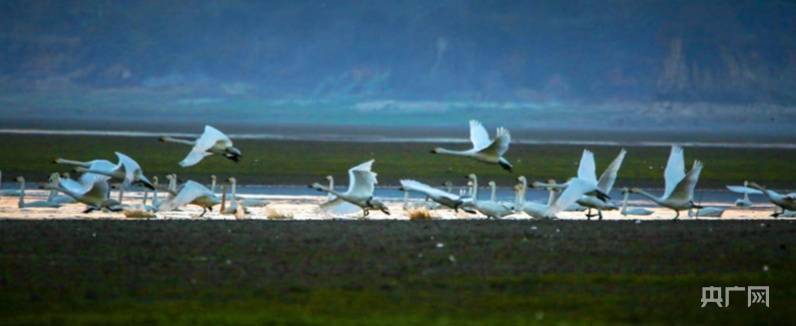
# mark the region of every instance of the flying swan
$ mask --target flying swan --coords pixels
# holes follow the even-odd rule
[[[201,161],[204,157],[214,154],[218,154],[237,163],[242,155],[240,150],[234,147],[230,138],[226,135],[212,126],[206,125],[203,133],[200,137],[193,141],[164,136],[160,138],[160,142],[167,142],[183,144],[193,146],[192,150],[188,154],[179,164],[182,167],[189,167],[194,165]]]
[[[460,151],[458,150],[450,150],[439,147],[432,149],[430,153],[468,157],[483,162],[493,164],[498,164],[504,169],[510,172],[512,171],[512,166],[509,162],[503,155],[508,151],[511,139],[510,135],[508,130],[502,127],[498,128],[494,139],[490,140],[488,133],[482,124],[478,121],[474,120],[470,120],[470,137],[473,147],[472,149]]]

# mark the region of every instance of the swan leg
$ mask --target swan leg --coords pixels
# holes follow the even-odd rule
[[[369,209],[363,209],[363,217],[365,217],[369,216]]]
[[[674,220],[678,220],[680,212],[679,210],[675,210],[676,214],[674,218]]]
[[[598,211],[598,220],[602,220],[603,218],[602,212],[599,208],[597,211]]]
[[[586,214],[587,220],[590,220],[593,215],[591,213],[592,208],[589,207]]]
[[[207,209],[204,207],[202,207],[203,211],[199,216],[200,217],[205,217],[203,216],[207,213]]]

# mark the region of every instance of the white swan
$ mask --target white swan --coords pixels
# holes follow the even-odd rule
[[[405,192],[405,201],[408,201],[408,196],[409,192],[417,192],[422,194],[426,197],[443,206],[451,208],[458,212],[458,210],[464,202],[464,200],[461,196],[429,186],[429,185],[416,181],[417,180],[403,179],[405,180],[400,180],[401,190]]]
[[[20,186],[19,192],[20,194],[18,202],[18,208],[57,208],[61,206],[61,204],[48,201],[25,202],[25,193],[26,183],[24,177],[20,176],[16,178]]]
[[[624,197],[620,213],[624,216],[630,215],[637,216],[646,216],[650,215],[654,213],[654,211],[640,207],[627,207],[627,203],[630,192],[628,188],[623,188]]]
[[[557,214],[569,207],[585,194],[592,194],[599,197],[606,196],[597,187],[590,182],[577,178],[573,178],[566,182],[563,192],[557,195],[558,187],[548,187],[550,194],[547,204],[525,201],[525,194],[527,190],[527,181],[523,175],[517,179],[521,182],[516,190],[519,192],[516,198],[517,202],[515,206],[518,212],[521,211],[534,218],[547,219],[553,219],[557,218]]]
[[[468,178],[472,185],[472,197],[465,200],[461,207],[474,209],[486,216],[488,218],[495,218],[495,219],[504,217],[513,213],[514,204],[505,203],[499,202],[495,200],[496,187],[493,181],[489,183],[491,190],[491,200],[478,200],[478,187],[477,176],[474,174],[469,174]]]
[[[152,184],[149,179],[145,176],[141,167],[134,159],[120,152],[115,152],[118,161],[115,165],[106,160],[96,160],[84,162],[59,158],[55,160],[56,163],[77,166],[78,170],[86,173],[99,174],[113,179],[122,181],[124,187],[134,184],[142,185],[152,190]]]
[[[157,211],[170,211],[185,205],[192,204],[200,207],[203,209],[202,214],[198,217],[203,217],[207,212],[208,210],[212,211],[212,207],[220,203],[219,198],[205,186],[197,182],[189,180],[179,187],[177,193],[160,203]]]
[[[465,151],[450,150],[439,147],[434,148],[430,153],[469,157],[482,162],[498,164],[505,170],[512,171],[512,166],[503,155],[508,151],[511,139],[510,135],[508,130],[502,127],[498,128],[494,139],[490,140],[488,133],[482,124],[475,120],[470,120],[470,139],[474,148]]]
[[[622,149],[615,159],[602,174],[598,180],[596,177],[596,166],[594,158],[594,154],[590,151],[584,150],[580,163],[578,171],[578,178],[591,182],[605,194],[609,194],[612,189],[617,177],[620,168],[626,154],[626,150]],[[602,210],[615,210],[619,207],[611,201],[604,201],[592,196],[583,196],[577,200],[577,204],[588,208],[586,215],[588,220],[596,215],[591,214],[591,209],[596,209],[599,221],[603,219]]]
[[[165,175],[168,181],[168,186],[167,188],[170,193],[175,194],[177,193],[177,175],[172,173],[172,174]]]
[[[225,186],[222,186],[222,195],[220,213],[226,215],[234,215],[237,219],[241,219],[245,218],[245,215],[249,213],[245,206],[238,201],[236,194],[236,186],[234,182],[234,178],[231,177],[227,179],[230,183],[231,189],[231,193],[229,197],[229,205],[227,205],[227,192]]]
[[[745,180],[743,186],[739,186],[727,185],[726,188],[730,191],[743,194],[743,198],[738,198],[735,202],[735,207],[745,208],[750,208],[753,204],[749,198],[749,194],[762,194],[762,191],[754,189],[748,187],[748,181]]]
[[[270,203],[264,199],[258,198],[252,198],[238,197],[236,193],[236,188],[237,184],[236,182],[236,178],[230,177],[228,180],[231,184],[232,191],[234,196],[238,202],[242,205],[246,207],[262,207],[266,206]]]
[[[326,178],[328,182],[328,188],[330,189],[334,189],[334,177],[331,175],[327,175]],[[330,193],[327,193],[327,198],[328,200],[332,200],[334,196]]]
[[[749,187],[745,192],[749,194],[762,194],[772,203],[777,207],[781,208],[780,212],[775,211],[770,215],[773,217],[778,217],[784,214],[787,214],[787,211],[796,211],[796,193],[781,194],[773,190],[771,190],[754,182],[748,182]],[[739,192],[740,188],[745,188],[747,187],[733,187],[732,191]]]
[[[697,184],[703,165],[699,160],[695,160],[691,169],[686,175],[683,150],[680,146],[672,146],[669,158],[664,172],[665,182],[665,191],[661,197],[657,197],[639,188],[630,188],[629,192],[639,194],[651,200],[661,206],[672,209],[676,212],[675,221],[679,216],[680,210],[689,210],[693,208],[699,209],[703,207],[694,203],[693,198],[694,190]]]
[[[333,194],[335,198],[322,204],[321,207],[324,211],[339,213],[352,213],[345,203],[354,205],[362,210],[365,217],[369,215],[370,209],[378,209],[388,215],[391,215],[386,205],[372,196],[377,182],[377,174],[371,171],[374,160],[370,160],[349,169],[349,186],[346,192],[341,193],[317,183],[313,183],[310,187],[315,189]]]
[[[58,184],[50,185],[49,186],[73,198],[77,201],[88,206],[82,213],[89,213],[95,210],[107,210],[115,212],[122,211],[123,207],[118,201],[108,198],[110,187],[107,182],[107,178],[102,176],[98,177],[94,174],[84,174],[79,181],[71,180],[73,179],[63,178],[59,180]]]
[[[195,140],[186,140],[165,136],[159,138],[163,142],[170,142],[194,146],[188,154],[179,164],[182,167],[189,167],[194,165],[201,161],[204,157],[214,154],[218,154],[237,163],[242,156],[241,151],[233,146],[233,143],[229,137],[212,126],[206,125],[203,134]]]
[[[9,189],[7,190],[0,190],[0,196],[10,196],[8,197],[20,196],[21,194],[20,190],[13,189]],[[2,171],[0,171],[0,189],[2,186]]]

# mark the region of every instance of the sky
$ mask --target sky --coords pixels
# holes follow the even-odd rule
[[[105,1],[2,1],[0,9],[0,108],[9,119],[72,119],[82,121],[168,119],[176,124],[203,121],[320,125],[445,126],[465,123],[469,117],[518,128],[693,129],[789,133],[796,116],[796,6],[793,1],[340,1]]]

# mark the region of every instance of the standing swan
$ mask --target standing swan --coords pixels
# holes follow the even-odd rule
[[[334,189],[334,177],[331,175],[327,175],[326,178],[328,182],[328,188],[330,189]],[[327,199],[330,200],[332,200],[334,196],[330,193],[327,194]]]
[[[211,126],[206,125],[203,134],[195,140],[186,140],[165,136],[160,138],[160,142],[169,142],[183,144],[193,146],[192,150],[188,154],[179,164],[182,167],[189,167],[194,165],[201,161],[204,157],[214,154],[218,154],[237,163],[242,155],[240,150],[234,147],[230,138],[220,131]]]
[[[697,160],[693,163],[692,168],[686,175],[683,150],[680,146],[672,146],[669,158],[664,172],[665,182],[665,191],[661,197],[657,197],[639,188],[632,188],[628,191],[632,193],[637,193],[651,200],[661,206],[669,208],[676,212],[674,219],[678,219],[680,210],[689,210],[693,208],[700,209],[703,207],[694,203],[693,198],[694,190],[698,181],[703,166],[701,162]]]
[[[463,204],[461,208],[469,208],[474,209],[486,216],[488,218],[493,218],[495,219],[504,217],[513,213],[514,208],[512,204],[497,202],[495,198],[496,187],[494,183],[490,181],[491,193],[491,200],[478,200],[478,186],[477,177],[474,173],[467,176],[472,185],[472,197],[467,199]]]
[[[237,200],[236,185],[236,181],[234,177],[229,177],[228,181],[231,187],[231,193],[228,207],[226,204],[227,194],[225,188],[222,192],[222,197],[220,213],[227,215],[234,215],[237,219],[241,219],[245,218],[245,214],[249,213],[245,206]]]
[[[508,130],[502,127],[498,128],[494,139],[490,140],[488,133],[482,124],[478,121],[474,120],[470,120],[470,137],[473,147],[472,149],[462,151],[450,150],[439,147],[432,149],[430,153],[468,157],[483,162],[494,164],[498,164],[504,169],[511,172],[513,167],[503,155],[508,151],[511,139],[510,135]]]
[[[239,202],[242,205],[246,207],[262,207],[266,206],[270,203],[264,199],[258,198],[246,198],[242,197],[238,198],[236,191],[237,183],[236,178],[231,177],[227,180],[230,182],[233,194],[233,198]]]
[[[631,215],[640,216],[646,216],[650,215],[654,213],[654,211],[639,207],[632,207],[628,208],[627,203],[630,192],[628,188],[623,188],[624,198],[622,204],[620,212],[623,216]]]
[[[17,177],[17,181],[20,185],[19,194],[20,192],[18,203],[18,208],[57,208],[61,206],[61,204],[49,201],[45,201],[25,202],[25,191],[26,185],[24,177],[21,176]]]
[[[337,207],[342,206],[346,203],[352,204],[362,209],[363,216],[367,217],[371,209],[377,209],[388,215],[391,215],[386,205],[372,196],[375,189],[375,184],[377,184],[377,174],[371,171],[374,160],[370,160],[349,169],[349,185],[348,190],[344,193],[340,193],[332,189],[330,189],[318,183],[313,183],[310,187],[315,189],[333,194],[335,198],[321,205],[321,208],[327,211],[337,211]]]
[[[762,192],[755,189],[749,188],[748,181],[745,180],[743,186],[735,186],[727,185],[726,188],[731,191],[743,194],[743,198],[740,198],[735,201],[735,206],[742,208],[749,208],[753,204],[749,198],[749,194],[762,194]]]
[[[217,178],[215,174],[213,174],[212,176],[211,174],[211,179],[210,190],[215,193],[217,181]]]

